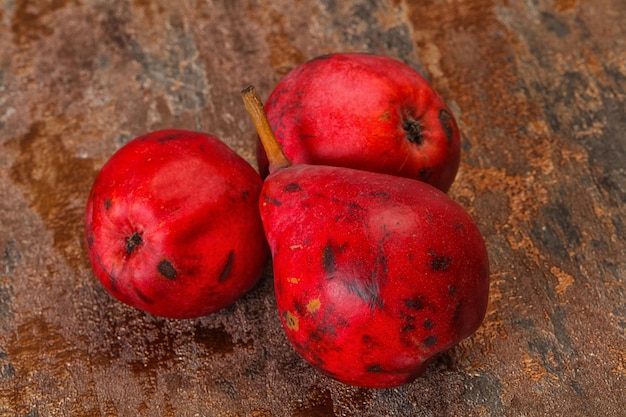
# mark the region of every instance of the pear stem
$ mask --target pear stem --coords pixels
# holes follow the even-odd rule
[[[276,138],[268,121],[267,116],[264,110],[263,104],[254,86],[250,85],[242,90],[241,93],[246,109],[253,122],[267,156],[270,165],[276,168],[284,168],[292,165],[290,160],[286,157]]]

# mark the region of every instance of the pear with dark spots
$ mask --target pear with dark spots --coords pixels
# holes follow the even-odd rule
[[[311,365],[325,375],[347,384],[373,388],[389,388],[409,383],[423,373],[431,362],[477,330],[485,317],[489,290],[489,260],[484,240],[476,224],[463,208],[440,190],[426,183],[412,179],[342,167],[291,163],[276,145],[272,130],[264,115],[262,104],[253,87],[247,87],[242,93],[248,110],[275,169],[265,179],[259,202],[260,212],[272,256],[276,302],[285,333],[293,348]]]
[[[95,276],[109,293],[122,302],[157,316],[179,319],[195,318],[209,314],[228,306],[252,289],[262,275],[269,253],[258,209],[262,180],[256,171],[242,158],[218,138],[209,134],[182,130],[160,130],[135,138],[112,155],[98,174],[89,197],[85,215],[85,229],[88,253]]]

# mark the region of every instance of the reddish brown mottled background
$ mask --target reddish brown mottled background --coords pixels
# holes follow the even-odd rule
[[[0,0],[0,416],[559,416],[618,416],[626,414],[626,241],[626,3],[622,0],[430,0],[424,1],[182,0]],[[261,283],[243,299],[219,313],[198,320],[170,321],[147,315],[115,302],[95,281],[89,269],[82,238],[82,214],[90,184],[106,159],[130,138],[157,128],[176,127],[206,131],[217,135],[253,164],[255,134],[238,95],[241,88],[253,82],[264,98],[289,69],[313,56],[334,51],[368,51],[400,58],[425,74],[454,110],[463,132],[462,167],[450,194],[472,214],[485,235],[492,263],[491,299],[487,318],[479,331],[432,366],[424,376],[412,384],[393,390],[371,390],[349,387],[322,377],[301,361],[287,343],[275,312],[270,270]]]

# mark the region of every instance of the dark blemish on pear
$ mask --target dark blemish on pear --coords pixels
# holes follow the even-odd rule
[[[378,363],[376,364],[367,365],[366,370],[368,373],[382,373],[383,371],[382,365]]]
[[[318,326],[317,330],[320,334],[324,335],[333,336],[333,337],[337,336],[336,327],[337,327],[335,323],[330,322],[326,322],[322,325]]]
[[[336,334],[336,329],[337,327],[342,328],[348,328],[352,326],[352,324],[342,317],[337,317],[339,318],[335,318],[336,323],[332,324],[333,334]]]
[[[362,340],[363,344],[370,346],[370,347],[374,345],[374,343],[373,339],[370,335],[366,334],[365,333],[362,337]]]
[[[405,120],[402,127],[406,133],[407,139],[412,143],[419,145],[423,144],[423,128],[420,122],[413,119],[409,118]]]
[[[309,333],[308,340],[308,342],[315,343],[315,344],[319,343],[323,341],[323,331],[318,327],[317,329],[313,330]]]
[[[153,300],[148,297],[136,287],[133,287],[133,289],[137,296],[145,303],[149,304],[153,304],[154,302],[154,300]]]
[[[158,272],[163,276],[168,279],[173,280],[175,279],[177,275],[177,271],[174,267],[169,261],[164,259],[160,262],[159,263],[157,267]]]
[[[422,168],[418,171],[419,177],[420,175],[421,180],[426,182],[429,181],[432,176],[432,169],[428,168]]]
[[[438,118],[442,128],[446,136],[448,147],[452,144],[454,129],[452,123],[452,115],[444,109],[439,110]]]
[[[448,287],[448,294],[452,297],[456,294],[457,288],[452,284],[451,283]]]
[[[356,202],[344,200],[334,196],[330,199],[333,203],[337,203],[345,206],[350,210],[358,210],[365,211],[364,207],[357,203]],[[326,194],[316,193],[314,196],[319,198],[322,199],[326,199]]]
[[[266,194],[263,195],[263,200],[267,203],[272,204],[278,206],[282,205],[282,202],[269,196]]]
[[[429,330],[433,329],[435,327],[435,323],[429,318],[426,318],[424,321],[423,325],[424,329]]]
[[[125,252],[128,255],[130,255],[143,243],[142,234],[136,231],[126,239]]]
[[[166,144],[171,141],[177,140],[184,136],[184,135],[180,133],[175,133],[177,134],[171,134],[161,137],[158,139],[158,143],[163,145]]]
[[[408,323],[401,328],[400,332],[403,333],[411,332],[411,331],[415,330],[415,325]]]
[[[359,196],[364,196],[369,197],[380,198],[385,201],[386,201],[390,198],[390,194],[386,192],[382,191],[376,191],[378,192],[359,193]]]
[[[407,308],[414,310],[420,310],[424,308],[423,295],[422,297],[421,295],[414,298],[408,299],[404,299],[403,302]]]
[[[170,141],[178,139],[182,136],[184,136],[183,134],[179,133],[174,133],[159,137],[156,139],[159,144],[165,144]],[[142,136],[137,139],[139,142],[143,142],[151,140],[154,140],[154,136],[150,135],[151,134],[147,134]]]
[[[316,135],[312,134],[301,133],[300,135],[300,139],[302,142],[313,140],[316,138]],[[302,123],[300,118],[294,118],[295,125],[296,124],[300,124]]]
[[[229,253],[228,258],[224,267],[217,281],[221,283],[227,280],[230,275],[231,270],[232,268],[234,257],[234,251],[231,250]]]
[[[297,192],[302,191],[302,189],[299,184],[295,183],[289,183],[282,189],[286,192]]]
[[[449,267],[451,262],[451,258],[443,255],[438,254],[433,250],[429,250],[429,254],[432,259],[429,264],[433,272],[443,272],[447,271]]]
[[[334,272],[337,270],[335,250],[333,247],[331,242],[329,241],[323,249],[322,254],[322,264],[325,272],[329,274]]]
[[[388,273],[387,260],[386,256],[381,253],[376,259],[375,262],[379,269],[383,274],[387,274]],[[382,252],[382,242],[381,245],[380,252]]]
[[[293,307],[296,313],[300,316],[304,316],[306,313],[306,307],[301,304],[302,303],[294,302]]]
[[[437,340],[437,337],[432,335],[430,336],[428,336],[424,341],[424,345],[427,347],[432,347],[436,344]]]
[[[105,199],[104,202],[104,206],[106,211],[108,211],[110,208],[112,204],[112,201],[109,199]]]

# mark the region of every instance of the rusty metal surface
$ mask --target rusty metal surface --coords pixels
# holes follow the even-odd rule
[[[55,0],[0,0],[0,416],[497,416],[624,415],[626,407],[625,209],[626,189],[626,4],[621,0],[544,0],[517,2],[502,0],[278,1]],[[485,235],[492,263],[491,298],[487,317],[479,332],[438,361],[415,383],[392,390],[370,390],[345,386],[317,374],[294,353],[282,333],[272,293],[271,270],[250,294],[223,311],[201,319],[181,321],[159,319],[124,306],[109,297],[91,275],[83,244],[82,217],[88,191],[99,168],[112,153],[132,137],[158,128],[173,127],[207,131],[220,137],[248,161],[254,163],[254,132],[238,95],[241,88],[253,82],[264,97],[289,69],[309,58],[334,51],[367,51],[399,58],[423,72],[454,110],[463,134],[462,166],[449,194],[470,212]]]

